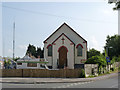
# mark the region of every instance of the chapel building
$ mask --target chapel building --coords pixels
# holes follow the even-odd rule
[[[71,69],[80,68],[84,63],[87,59],[87,41],[76,32],[69,26],[65,23],[63,23],[58,29],[47,38],[44,42],[44,57],[48,62],[47,66],[52,69],[62,69],[66,67],[66,68]]]

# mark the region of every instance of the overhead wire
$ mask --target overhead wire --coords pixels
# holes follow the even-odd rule
[[[104,23],[109,23],[116,24],[116,22],[112,22],[100,20],[87,19],[81,18],[77,18],[69,16],[68,18],[68,16],[64,16],[52,14],[48,13],[40,12],[29,10],[18,8],[7,6],[3,5],[2,7],[3,7],[16,10],[19,11],[27,12],[35,14],[38,14],[50,16],[54,17],[65,18],[76,20],[81,21],[79,20],[86,22],[84,21],[91,22]]]

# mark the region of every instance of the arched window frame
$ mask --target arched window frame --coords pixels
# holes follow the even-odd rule
[[[77,56],[81,56],[82,58],[83,52],[83,46],[80,44],[79,44],[76,46],[77,50]]]
[[[47,47],[48,51],[48,56],[52,56],[52,45],[50,43]]]

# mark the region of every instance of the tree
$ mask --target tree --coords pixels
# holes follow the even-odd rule
[[[113,10],[117,10],[120,9],[120,1],[118,0],[113,0],[115,1],[110,1],[107,3],[111,3],[109,4],[114,3],[115,3],[115,8],[114,6]]]
[[[101,73],[101,69],[105,67],[107,64],[106,60],[104,55],[100,54],[100,56],[96,55],[97,56],[93,56],[86,61],[85,63],[88,64],[98,64],[99,75]]]
[[[10,69],[11,61],[10,59],[6,60],[5,58],[4,63],[5,70],[6,69]]]
[[[118,57],[114,56],[112,59],[112,61],[116,62],[120,62],[120,56]]]
[[[34,45],[29,44],[28,49],[27,47],[26,55],[30,55],[31,57],[31,55],[37,58],[40,56],[40,58],[44,58],[44,47],[42,51],[41,47],[37,47],[37,51],[36,48]]]
[[[116,5],[113,9],[113,10],[117,10],[120,9],[120,1],[116,2],[115,6]]]
[[[36,47],[33,45],[29,44],[26,54],[27,56],[27,54],[30,55],[37,57],[36,56]]]
[[[106,60],[105,57],[101,54],[100,56],[96,55],[97,56],[93,56],[86,61],[85,63],[88,64],[98,64],[100,66],[106,66],[107,62],[106,64]]]
[[[120,54],[120,36],[118,35],[111,36],[111,38],[108,34],[106,41],[106,45],[104,47],[105,50],[107,50],[108,55],[110,58],[111,59],[113,58],[111,57],[117,56],[117,58]]]
[[[93,56],[99,55],[98,56],[100,55],[100,51],[98,51],[93,48],[88,51],[87,52],[87,57],[88,59],[92,57]]]
[[[40,55],[40,59],[42,55],[42,51],[41,48],[37,47],[36,56],[39,57]]]
[[[41,56],[42,54],[41,58],[44,58],[44,48],[43,48],[42,52]]]
[[[13,60],[16,61],[21,58],[19,57],[17,57]]]

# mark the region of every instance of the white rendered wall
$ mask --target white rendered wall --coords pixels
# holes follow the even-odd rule
[[[47,66],[52,66],[52,57],[50,56],[48,56],[48,51],[47,46],[52,43],[47,44],[49,43],[46,44],[45,42],[44,47],[44,57],[48,62]]]
[[[49,64],[47,65],[52,65],[53,64],[52,59],[53,61],[52,57],[48,57],[47,52],[47,47],[50,43],[51,45],[53,41],[57,39],[55,38],[58,38],[63,32],[67,37],[68,35],[69,39],[71,39],[75,44],[75,57],[73,57],[75,61],[74,60],[75,63],[73,64],[81,64],[81,59],[86,59],[87,57],[87,52],[86,54],[87,50],[87,44],[82,42],[84,42],[84,40],[77,35],[75,34],[77,33],[73,32],[70,28],[67,27],[69,26],[63,25],[58,31],[54,33],[55,34],[51,36],[47,41],[48,42],[44,44],[44,53],[45,51],[44,55],[47,60],[48,60]],[[83,48],[84,46],[83,51],[83,56],[82,57],[78,57],[77,54],[77,49],[76,48],[77,44],[80,44],[78,43],[82,44]],[[53,53],[53,55],[56,55],[56,53]],[[74,51],[73,49],[72,53]],[[54,63],[56,63],[55,61]]]
[[[71,41],[68,39],[63,35],[55,42],[55,45],[53,45],[53,69],[56,69],[57,67],[57,60],[59,60],[59,52],[58,51],[61,46],[65,46],[68,50],[67,55],[67,64],[69,69],[74,69],[74,45],[75,44],[71,45]],[[62,40],[61,40],[64,36],[65,41],[64,39],[64,44],[62,44]]]

